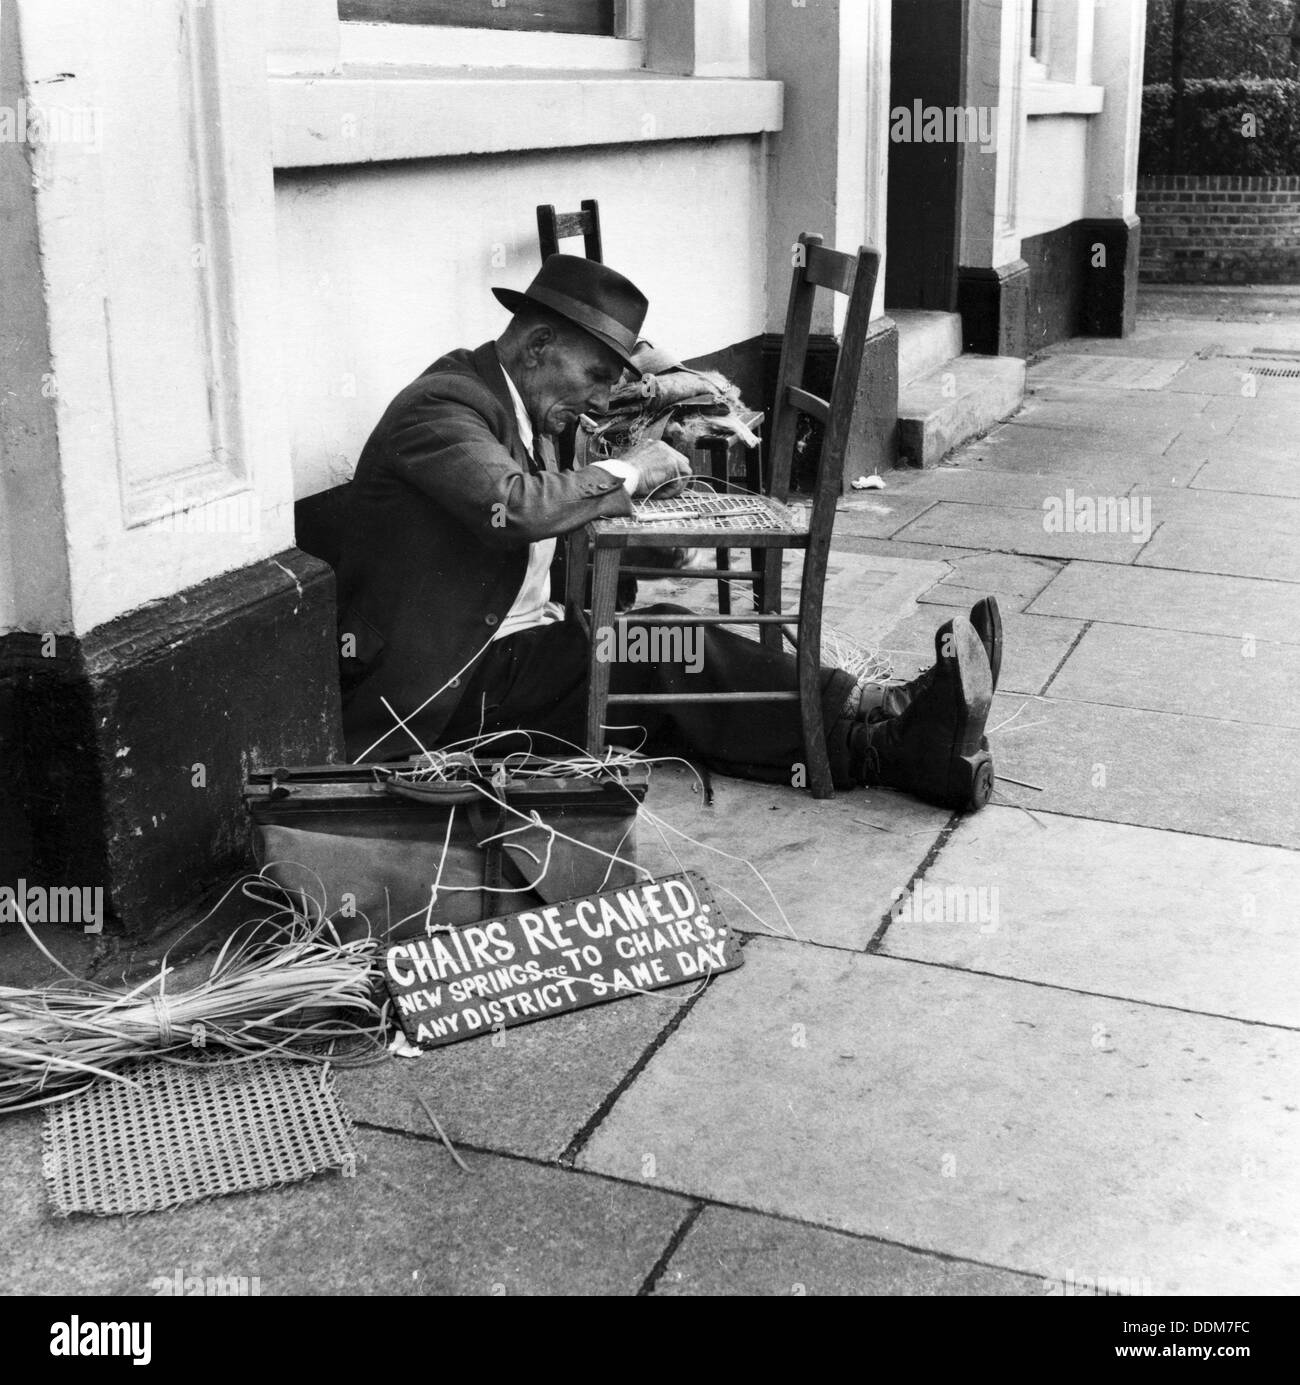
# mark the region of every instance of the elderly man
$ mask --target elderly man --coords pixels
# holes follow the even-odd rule
[[[497,341],[443,356],[395,398],[372,434],[359,461],[338,580],[344,721],[349,756],[358,760],[394,759],[491,735],[520,732],[539,753],[570,753],[583,736],[588,660],[587,636],[550,598],[557,537],[599,517],[631,514],[633,495],[673,495],[691,473],[686,459],[660,441],[644,442],[620,459],[569,471],[557,470],[552,440],[584,412],[604,409],[613,385],[630,369],[648,301],[626,278],[607,267],[575,256],[552,255],[525,291],[493,289],[513,317]],[[954,808],[979,807],[988,794],[971,783],[1001,653],[997,602],[989,598],[936,632],[936,664],[909,685],[861,685],[841,670],[825,670],[822,688],[828,751],[837,788],[881,783]],[[614,734],[627,743],[691,754],[725,772],[789,783],[804,753],[795,703],[657,705]],[[793,659],[726,630],[704,630],[703,656],[685,664],[614,662],[610,681],[617,692],[744,690],[796,685]],[[673,607],[638,612],[646,622]]]

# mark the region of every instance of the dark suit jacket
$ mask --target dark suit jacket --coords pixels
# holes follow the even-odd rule
[[[441,688],[445,689],[410,722],[423,744],[431,747],[453,712],[473,666],[511,606],[524,580],[529,542],[562,534],[601,516],[630,514],[632,505],[619,479],[600,468],[559,472],[548,440],[537,440],[538,459],[530,459],[519,437],[512,401],[492,342],[471,351],[458,350],[440,358],[393,400],[362,451],[354,481],[338,577],[345,736],[349,758],[356,758],[396,723],[380,702],[382,696],[405,718]],[[416,752],[414,740],[399,728],[368,759],[401,758]]]

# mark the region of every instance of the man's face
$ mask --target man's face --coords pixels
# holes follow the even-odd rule
[[[610,392],[623,373],[623,362],[593,338],[576,330],[559,334],[549,328],[538,328],[531,334],[526,347],[524,379],[517,383],[533,426],[539,434],[558,435],[584,412],[602,411],[607,407]]]

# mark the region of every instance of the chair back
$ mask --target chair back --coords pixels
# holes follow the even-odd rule
[[[552,204],[538,205],[536,209],[540,252],[543,261],[560,250],[559,241],[572,237],[582,236],[584,243],[584,256],[590,260],[603,263],[603,257],[598,202],[593,199],[582,200],[580,212],[558,214]]]
[[[799,416],[808,416],[823,425],[824,434],[814,487],[812,527],[816,529],[830,515],[843,488],[843,468],[859,397],[862,363],[880,260],[879,252],[863,246],[855,256],[823,247],[821,235],[801,233],[797,240],[803,251],[793,273],[777,381],[770,446],[770,494],[783,502],[788,499]],[[849,300],[839,354],[829,399],[814,394],[803,387],[815,295],[818,287],[847,295]]]

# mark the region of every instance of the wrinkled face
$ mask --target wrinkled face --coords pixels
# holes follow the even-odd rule
[[[558,332],[553,328],[541,325],[529,333],[523,352],[523,379],[516,382],[535,430],[540,434],[557,435],[585,412],[605,410],[610,392],[623,373],[623,363],[609,350],[593,338],[580,331]]]

